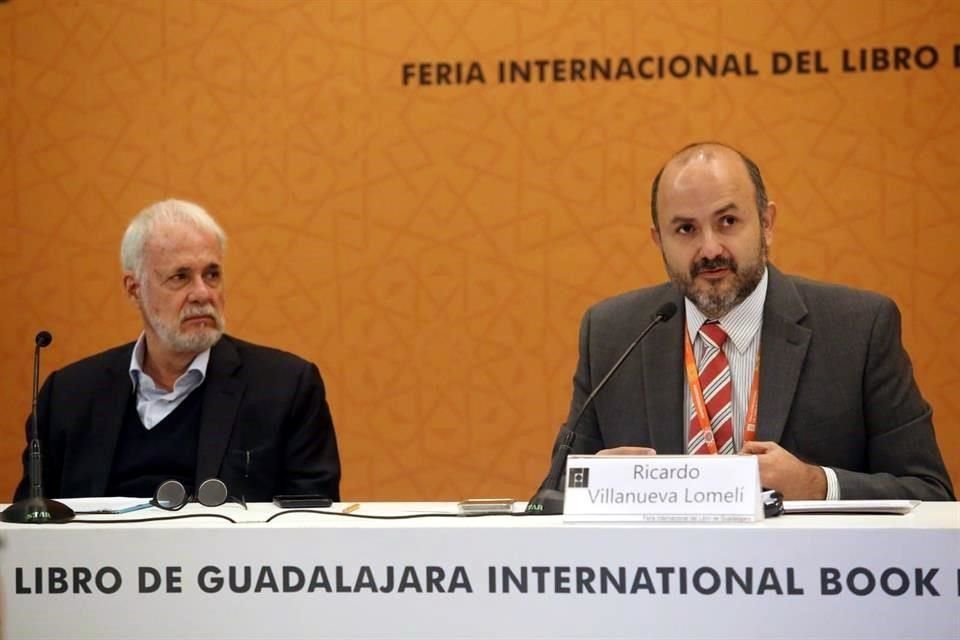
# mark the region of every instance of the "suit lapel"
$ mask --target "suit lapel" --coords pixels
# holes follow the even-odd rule
[[[87,495],[98,496],[105,494],[125,411],[133,390],[129,372],[129,367],[133,344],[127,349],[120,350],[115,359],[107,363],[104,378],[91,413],[91,434],[85,456],[81,456],[85,461],[82,474],[89,479],[90,486]]]
[[[655,309],[665,302],[672,301],[679,307],[676,315],[663,326],[655,328],[641,346],[642,352],[644,391],[647,410],[646,418],[651,440],[650,445],[662,454],[678,454],[683,452],[683,432],[679,415],[683,415],[683,387],[682,358],[677,355],[683,353],[683,332],[685,325],[683,298],[675,288],[670,286],[661,300],[656,301]]]
[[[205,380],[206,389],[203,400],[196,466],[196,486],[208,478],[217,477],[231,436],[245,385],[239,377],[241,361],[233,341],[224,335],[212,349]]]
[[[761,362],[759,410],[757,440],[779,442],[791,408],[811,337],[811,330],[798,323],[806,316],[807,310],[793,283],[771,265],[768,265],[770,279],[764,311],[761,341]]]

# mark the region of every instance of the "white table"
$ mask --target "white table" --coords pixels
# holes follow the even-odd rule
[[[220,513],[239,520],[239,524],[208,518],[164,522],[112,523],[53,525],[0,525],[4,623],[7,638],[574,638],[960,638],[960,503],[924,503],[905,516],[786,516],[755,524],[569,524],[556,517],[437,518],[383,521],[327,515],[289,514],[266,523],[278,510],[266,504],[208,509],[190,504],[182,513]],[[455,513],[454,505],[443,503],[366,503],[355,514]],[[150,509],[129,515],[138,518],[165,513]]]

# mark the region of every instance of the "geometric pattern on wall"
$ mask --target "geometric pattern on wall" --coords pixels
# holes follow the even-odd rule
[[[550,443],[567,411],[581,313],[599,298],[663,280],[661,259],[649,239],[648,182],[671,152],[693,140],[718,139],[737,145],[758,160],[780,212],[773,260],[786,271],[878,290],[895,298],[904,314],[904,335],[924,394],[934,407],[939,439],[955,480],[960,477],[960,401],[958,395],[960,268],[955,258],[960,229],[960,82],[951,55],[960,33],[960,8],[949,2],[883,3],[477,2],[33,2],[0,2],[0,298],[6,305],[0,337],[0,449],[3,492],[13,490],[29,400],[32,335],[44,327],[56,337],[44,354],[44,372],[137,336],[138,316],[121,295],[117,250],[124,225],[140,207],[163,197],[182,197],[200,202],[219,218],[231,237],[226,268],[230,333],[286,349],[318,362],[327,384],[345,465],[343,495],[354,499],[436,499],[499,495],[527,497],[545,472]],[[751,77],[514,84],[492,82],[498,60],[690,54],[751,53],[761,75]],[[841,74],[841,50],[892,45],[935,45],[942,55],[937,69]],[[423,61],[480,61],[489,83],[460,86],[402,86],[402,64]],[[831,73],[772,76],[767,67],[772,51],[820,50]]]

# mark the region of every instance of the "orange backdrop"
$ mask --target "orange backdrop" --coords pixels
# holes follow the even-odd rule
[[[136,337],[139,317],[122,297],[117,247],[127,220],[147,203],[170,196],[196,200],[218,217],[231,236],[227,265],[229,330],[237,336],[294,351],[318,363],[327,381],[345,466],[343,492],[348,498],[417,499],[529,495],[545,471],[550,443],[567,411],[579,317],[590,302],[664,279],[660,257],[648,238],[648,182],[671,152],[694,139],[719,139],[740,146],[758,160],[780,212],[773,260],[788,271],[882,291],[897,300],[904,314],[904,334],[923,391],[934,407],[940,443],[956,481],[960,479],[960,425],[957,240],[960,235],[960,89],[953,48],[960,40],[960,10],[955,2],[329,2],[136,0],[62,1],[10,0],[0,4],[0,300],[0,493],[7,496],[18,478],[23,419],[28,414],[33,334],[43,327],[55,334],[42,372]],[[497,83],[498,61],[693,54],[751,54],[757,75],[617,81]],[[842,51],[896,46],[937,48],[939,60],[932,68],[843,73]],[[477,61],[488,82],[449,86],[403,84],[403,63]],[[772,53],[819,50],[826,73],[771,73]]]

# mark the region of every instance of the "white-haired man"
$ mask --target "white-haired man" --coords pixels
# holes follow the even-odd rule
[[[44,446],[44,486],[48,496],[60,498],[87,496],[151,496],[160,483],[173,479],[192,489],[210,477],[222,479],[231,495],[259,502],[280,494],[321,494],[338,501],[340,472],[338,450],[322,379],[315,365],[291,354],[224,336],[223,257],[227,238],[217,222],[202,208],[186,201],[166,200],[142,210],[128,226],[121,245],[124,291],[143,316],[143,331],[138,340],[85,359],[52,373],[41,388],[38,409],[40,433]],[[25,473],[15,497],[26,495],[28,488]]]

